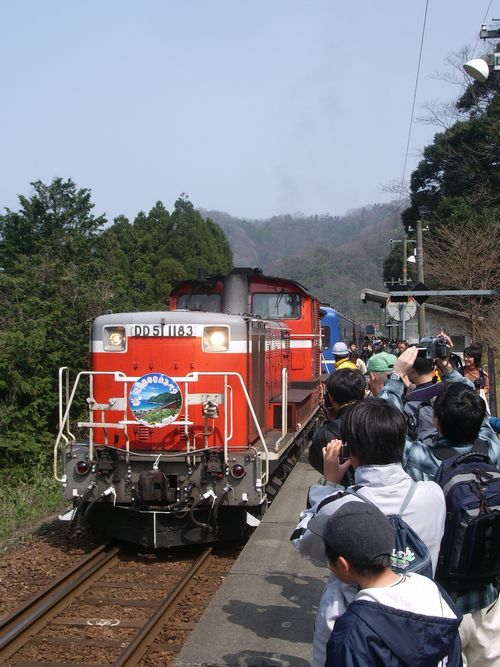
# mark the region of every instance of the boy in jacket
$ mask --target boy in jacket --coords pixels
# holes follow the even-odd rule
[[[412,484],[410,476],[403,470],[401,463],[407,422],[401,412],[384,401],[369,398],[350,407],[342,421],[341,436],[348,449],[348,457],[343,463],[339,459],[342,441],[332,440],[324,449],[324,483],[310,486],[306,509],[302,512],[296,529],[290,538],[295,547],[305,556],[320,564],[325,564],[325,548],[323,539],[309,529],[309,522],[316,516],[335,516],[343,504],[364,502],[346,492],[340,482],[351,464],[354,469],[354,481],[358,489],[357,493],[373,503],[386,515],[398,514]],[[420,537],[429,550],[434,571],[436,567],[445,519],[445,503],[442,489],[434,481],[418,482],[413,496],[401,516]],[[314,625],[313,654],[312,667],[324,667],[326,655],[326,645],[336,621],[355,598],[357,591],[356,585],[345,584],[331,574],[323,592]]]
[[[327,645],[327,656],[325,667],[394,667],[411,665],[415,667],[460,667],[462,661],[458,628],[461,617],[450,598],[431,580],[418,574],[396,575],[390,567],[390,558],[394,545],[393,529],[382,512],[377,508],[362,502],[352,502],[342,506],[332,517],[318,516],[309,522],[309,529],[322,537],[330,569],[339,581],[360,587],[356,597],[336,623]]]

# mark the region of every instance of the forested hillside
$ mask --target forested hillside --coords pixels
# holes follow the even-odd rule
[[[308,216],[290,215],[273,217],[268,220],[251,221],[239,219],[218,211],[201,211],[204,216],[208,216],[220,225],[230,243],[236,265],[257,266],[269,273],[289,277],[299,281],[324,301],[330,302],[345,313],[361,321],[378,321],[378,306],[362,304],[359,298],[362,287],[383,290],[382,265],[389,248],[388,242],[390,238],[399,238],[401,231],[400,218],[391,204],[377,204],[350,212],[343,217],[324,215]]]

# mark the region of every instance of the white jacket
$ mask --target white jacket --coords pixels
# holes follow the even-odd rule
[[[437,564],[441,539],[444,531],[445,513],[445,500],[441,489],[434,481],[418,482],[415,492],[402,516],[424,542],[429,550],[434,572]],[[360,466],[355,471],[355,484],[363,487],[358,492],[376,505],[386,515],[398,513],[412,482],[399,463],[379,466]],[[308,521],[317,514],[330,516],[345,502],[362,502],[351,496],[334,498],[345,489],[341,486],[328,483],[324,485],[312,485],[309,490],[307,508],[301,514],[299,523],[291,538],[292,542],[301,553],[319,564],[326,564],[325,552],[322,538],[307,529]],[[326,645],[334,625],[335,619],[343,613],[348,605],[356,596],[358,589],[354,586],[341,583],[331,574],[322,595],[315,622],[313,648],[313,667],[323,667],[326,659]]]

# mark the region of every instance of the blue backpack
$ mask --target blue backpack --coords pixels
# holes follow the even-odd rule
[[[472,451],[460,455],[452,448],[435,448],[432,453],[442,461],[435,480],[443,489],[447,509],[444,535],[441,545],[436,578],[447,590],[465,591],[475,586],[494,583],[500,572],[500,472],[491,462],[487,454],[489,444],[479,439],[474,442]]]
[[[408,505],[416,490],[418,484],[412,479],[410,488],[401,506],[398,514],[387,515],[387,518],[394,530],[395,536],[395,545],[391,558],[391,566],[394,573],[399,574],[417,573],[433,579],[431,558],[428,548],[418,535],[407,523],[401,516]],[[367,503],[375,506],[376,505],[357,492],[362,486],[357,486],[346,489],[347,492],[352,494]]]

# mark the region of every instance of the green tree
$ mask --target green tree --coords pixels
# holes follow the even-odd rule
[[[9,210],[0,217],[0,254],[3,270],[0,275],[0,458],[4,464],[26,461],[42,446],[51,442],[56,424],[57,368],[65,364],[73,368],[85,368],[88,349],[88,329],[84,322],[118,303],[120,297],[119,290],[100,249],[99,231],[106,219],[93,216],[89,189],[78,190],[72,180],[64,181],[58,178],[48,186],[38,181],[32,184],[33,192],[30,197],[20,196],[20,210],[16,212]]]
[[[185,268],[189,275],[194,277],[199,269],[205,269],[208,273],[227,272],[232,268],[232,255],[230,247],[220,227],[213,222],[210,218],[204,219],[188,199],[186,195],[181,195],[175,203],[174,210],[172,214],[172,232],[169,240],[173,255]]]
[[[179,199],[171,216],[160,201],[147,214],[139,213],[132,225],[123,215],[116,218],[113,225],[104,230],[105,217],[93,215],[90,190],[77,188],[73,181],[57,178],[49,185],[36,181],[31,196],[19,196],[20,207],[18,211],[7,210],[0,218],[0,457],[3,465],[25,464],[43,447],[49,456],[57,424],[57,369],[62,366],[80,370],[87,366],[88,344],[88,322],[107,310],[166,309],[170,292],[175,282],[195,275],[199,266],[211,272],[226,271],[232,267],[231,251],[222,231],[215,223],[202,217],[184,196]]]
[[[425,235],[426,285],[443,289],[485,289],[498,287],[498,254],[500,225],[500,73],[492,71],[486,84],[474,82],[468,86],[456,104],[460,119],[445,131],[436,135],[433,143],[424,149],[423,158],[411,177],[411,204],[401,217],[406,228],[414,227],[418,218],[428,226],[429,232]],[[466,312],[470,317],[472,337],[498,345],[498,299],[461,298],[457,300],[441,301],[442,305],[448,305]]]
[[[121,264],[127,286],[126,290],[132,307],[141,310],[165,309],[168,305],[168,296],[173,287],[178,281],[196,276],[198,268],[203,268],[209,273],[229,271],[232,266],[232,256],[229,244],[219,226],[209,219],[204,219],[184,194],[175,203],[173,214],[170,214],[160,201],[147,214],[140,212],[131,225],[125,218],[117,218],[114,224],[105,231],[103,238],[114,240],[126,258]]]
[[[442,199],[447,197],[462,198],[464,203],[477,210],[500,205],[500,119],[500,72],[491,72],[487,85],[476,82],[471,83],[457,102],[456,107],[462,117],[444,132],[435,135],[434,142],[425,148],[422,159],[411,177],[411,204],[402,215],[404,226],[414,228],[417,219],[426,220],[431,229],[441,221],[435,217]]]

